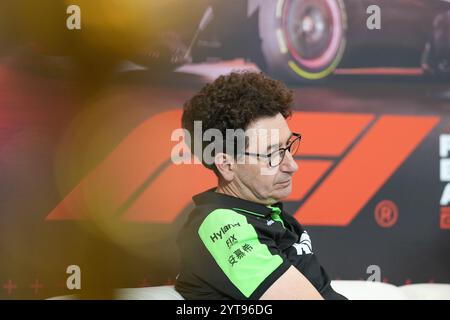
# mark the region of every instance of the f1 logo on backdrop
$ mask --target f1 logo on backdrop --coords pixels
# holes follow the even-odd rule
[[[294,216],[304,225],[347,226],[438,123],[440,118],[433,116],[383,115],[377,117],[371,114],[306,112],[295,112],[289,122],[291,130],[302,133],[304,139],[300,150],[299,171],[294,177],[292,194],[285,200],[301,203]],[[73,190],[47,216],[46,220],[65,220],[86,218],[94,214],[121,218],[128,221],[162,223],[171,223],[190,202],[193,195],[214,186],[217,181],[212,173],[198,164],[174,165],[169,158],[174,144],[170,138],[173,130],[180,128],[181,110],[160,113],[150,118],[132,131],[101,163],[85,176]]]

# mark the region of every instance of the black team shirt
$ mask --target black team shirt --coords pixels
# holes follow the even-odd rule
[[[215,188],[192,197],[196,206],[189,215],[177,238],[177,242],[181,257],[181,269],[174,288],[186,299],[259,299],[265,292],[289,267],[294,266],[306,277],[325,299],[346,299],[341,295],[335,292],[331,286],[329,277],[314,253],[309,235],[295,218],[283,211],[282,202],[267,206],[235,197],[214,192]]]

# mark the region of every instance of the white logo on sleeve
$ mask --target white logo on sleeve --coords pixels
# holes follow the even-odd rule
[[[293,244],[293,246],[296,250],[298,255],[303,255],[312,254],[312,244],[309,236],[305,230],[300,237],[300,242],[298,243]]]

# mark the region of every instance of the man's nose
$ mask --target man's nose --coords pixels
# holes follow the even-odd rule
[[[289,151],[286,151],[286,153],[282,162],[280,165],[280,169],[284,172],[288,172],[293,173],[297,171],[298,169],[298,165]]]

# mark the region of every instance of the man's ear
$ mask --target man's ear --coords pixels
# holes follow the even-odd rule
[[[230,182],[234,179],[235,171],[234,173],[235,167],[235,162],[233,157],[225,153],[219,153],[217,154],[216,154],[214,159],[215,163],[215,165],[217,169],[225,181]]]

